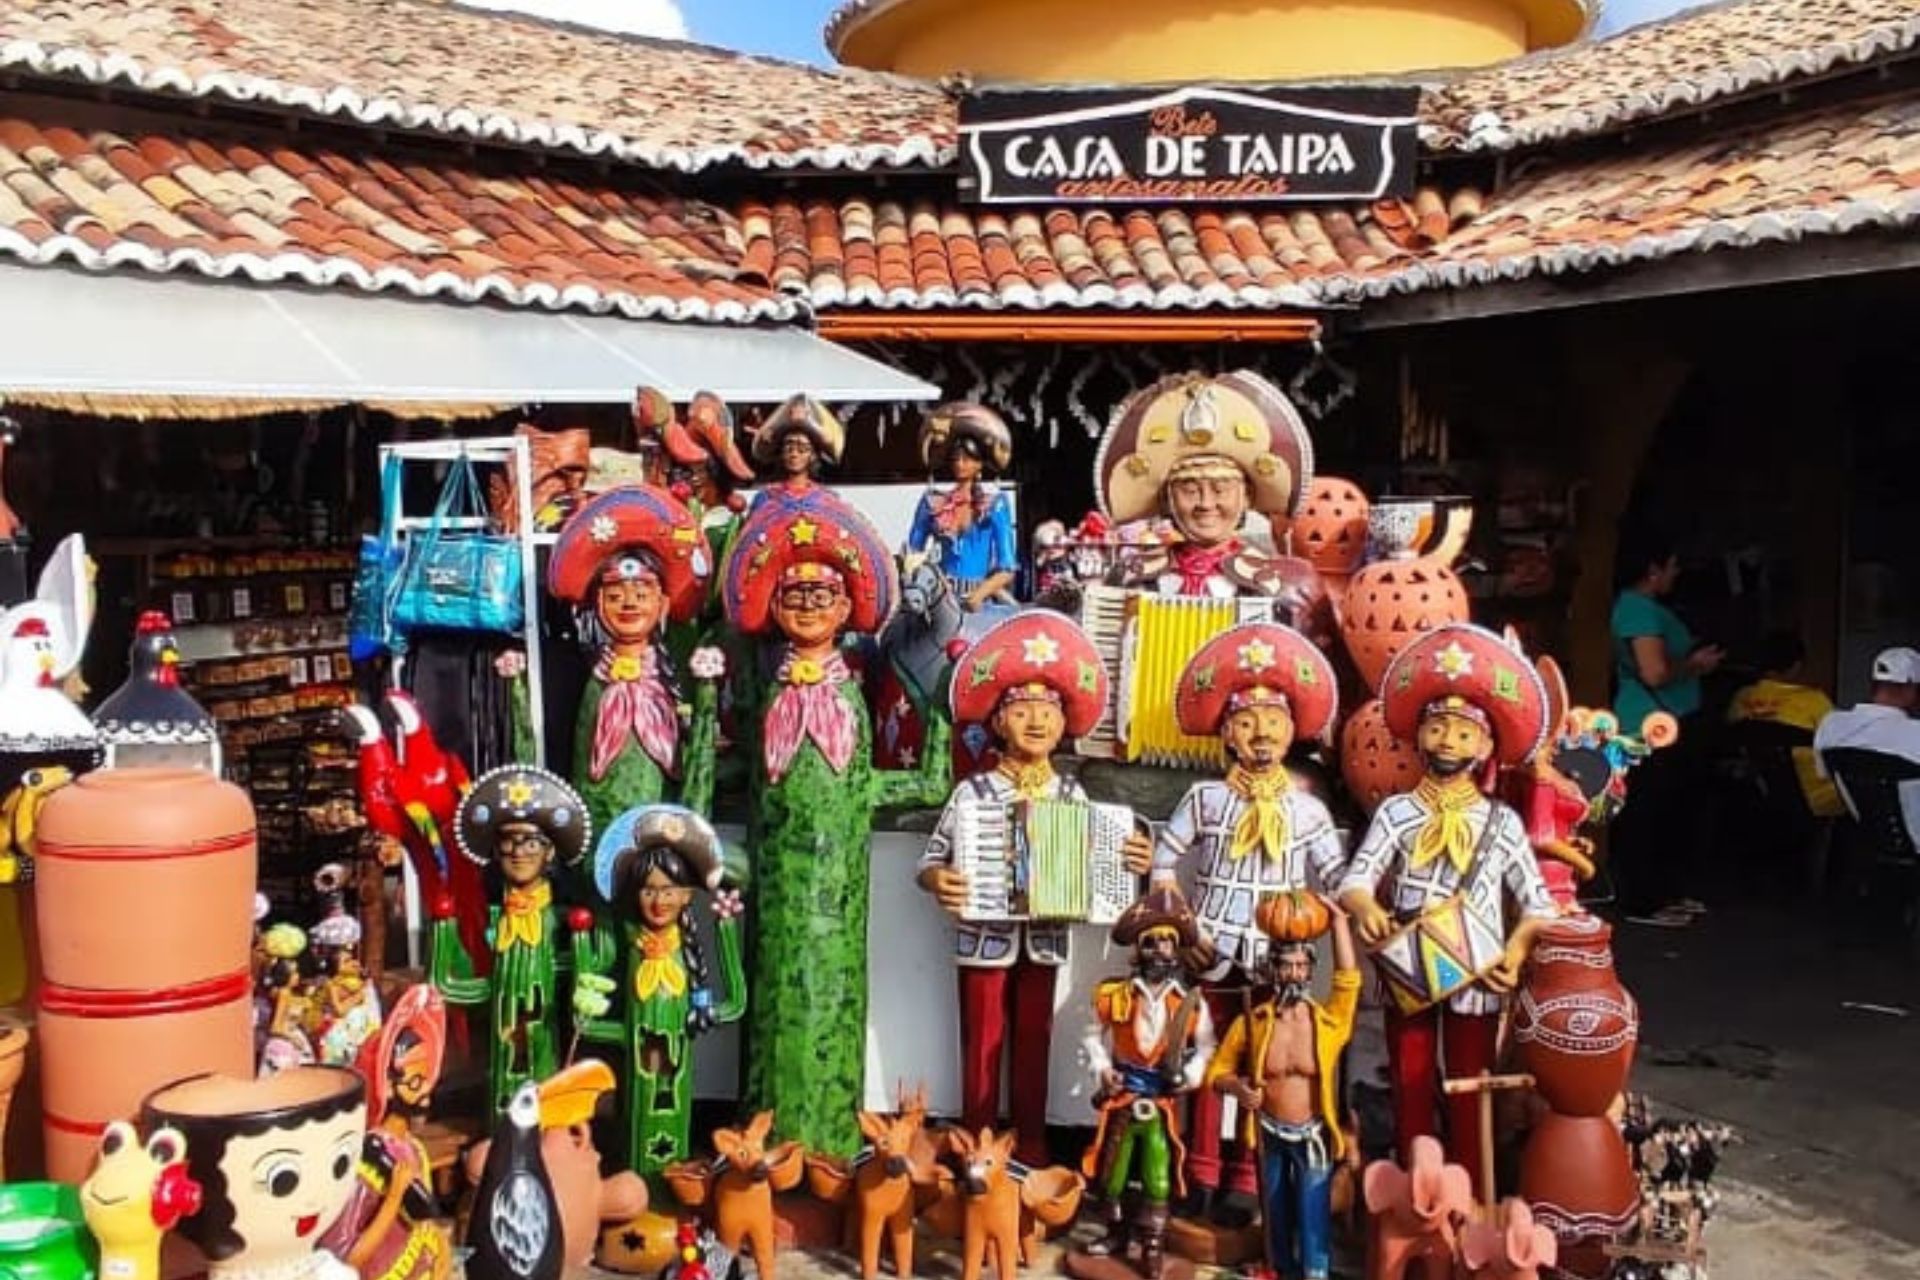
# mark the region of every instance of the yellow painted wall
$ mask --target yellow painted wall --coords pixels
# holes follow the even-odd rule
[[[1206,80],[1275,80],[1483,65],[1572,39],[1585,25],[1581,0],[1212,0],[1204,4],[1141,0],[894,0],[877,8],[842,33],[837,52],[844,63],[932,78],[964,70],[980,80],[1129,83]]]

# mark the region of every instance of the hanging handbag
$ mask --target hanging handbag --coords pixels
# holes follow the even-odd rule
[[[447,521],[489,520],[485,500],[471,461],[463,454],[448,474],[427,531],[408,539],[405,566],[393,610],[394,627],[403,632],[427,630],[519,633],[525,621],[521,548],[518,539],[462,528],[446,529]]]
[[[395,535],[402,460],[390,454],[383,463],[381,489],[381,521],[378,534],[362,537],[349,611],[349,657],[356,663],[370,661],[395,647],[397,639],[392,627],[392,606],[405,554]]]

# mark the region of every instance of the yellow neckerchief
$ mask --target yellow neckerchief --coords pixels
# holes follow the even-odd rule
[[[1290,834],[1284,797],[1292,788],[1292,779],[1283,765],[1262,773],[1256,773],[1236,764],[1229,769],[1226,785],[1247,804],[1235,825],[1227,853],[1230,859],[1237,860],[1260,848],[1268,858],[1278,861],[1284,858]]]
[[[1018,797],[1025,800],[1047,799],[1050,795],[1055,774],[1050,761],[1043,761],[1037,764],[1024,764],[1009,758],[1003,758],[997,766],[997,770],[1013,787]]]
[[[1428,811],[1430,815],[1417,835],[1410,861],[1411,870],[1421,869],[1444,855],[1459,874],[1465,874],[1471,862],[1477,837],[1468,814],[1483,797],[1470,773],[1439,781],[1430,775],[1423,776],[1414,793],[1415,797]]]
[[[496,927],[496,952],[503,953],[516,941],[535,948],[541,944],[544,933],[544,912],[552,903],[552,891],[549,883],[543,879],[529,889],[507,889],[504,899],[504,908]]]
[[[645,931],[635,937],[635,945],[643,957],[634,974],[634,993],[636,998],[645,1000],[657,993],[678,997],[687,991],[687,977],[681,962],[681,933],[678,925],[670,925],[663,929]]]

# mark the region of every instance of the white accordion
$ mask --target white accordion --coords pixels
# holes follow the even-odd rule
[[[953,867],[967,876],[968,901],[960,916],[970,922],[1077,921],[1103,925],[1115,922],[1137,896],[1138,884],[1125,867],[1123,846],[1134,828],[1134,812],[1127,806],[1066,800],[1015,801],[1011,804],[981,797],[960,797],[953,842]]]

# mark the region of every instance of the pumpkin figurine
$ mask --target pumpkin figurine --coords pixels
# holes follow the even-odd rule
[[[1282,942],[1310,942],[1325,934],[1331,926],[1331,915],[1325,900],[1316,894],[1299,887],[1266,896],[1256,909],[1255,923],[1271,939]]]

